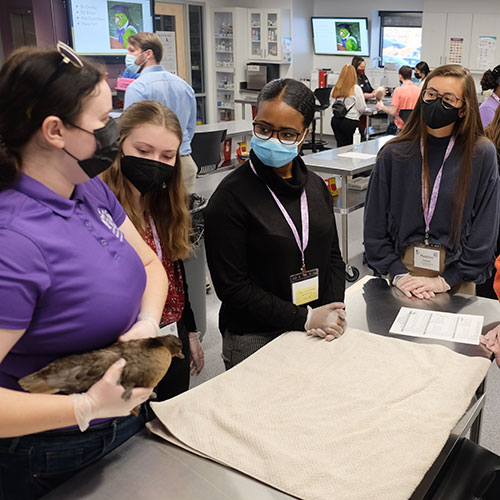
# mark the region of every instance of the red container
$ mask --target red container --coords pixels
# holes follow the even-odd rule
[[[223,155],[224,153],[224,161],[228,161],[231,160],[232,146],[232,140],[233,139],[229,138],[224,141]]]
[[[318,75],[318,88],[326,88],[327,84],[327,71],[325,70],[319,70]]]

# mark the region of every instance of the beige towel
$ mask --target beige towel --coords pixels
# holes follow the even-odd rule
[[[169,401],[151,404],[162,425],[157,421],[151,425],[153,432],[189,450],[243,472],[289,494],[305,499],[346,500],[407,500],[443,447],[451,431],[466,410],[476,389],[485,376],[490,363],[487,359],[466,357],[439,345],[424,345],[348,329],[344,336],[330,343],[298,332],[285,333],[239,365],[211,380]]]

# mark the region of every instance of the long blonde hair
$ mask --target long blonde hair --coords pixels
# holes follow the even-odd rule
[[[459,148],[462,161],[459,175],[457,179],[456,194],[453,203],[451,222],[450,242],[455,249],[460,242],[462,217],[473,168],[472,160],[474,147],[479,140],[486,140],[480,118],[476,90],[473,78],[468,69],[455,64],[441,66],[433,70],[426,78],[419,98],[402,132],[395,138],[388,142],[391,143],[409,141],[411,144],[407,151],[408,155],[418,154],[421,139],[423,140],[424,150],[423,164],[424,168],[424,178],[429,194],[430,178],[428,163],[427,138],[427,129],[422,114],[422,96],[433,77],[452,77],[460,79],[463,85],[463,94],[464,106],[459,109],[464,109],[464,115],[455,122],[453,133],[456,138],[456,147]]]
[[[165,256],[172,261],[188,257],[190,253],[189,235],[191,224],[191,219],[188,208],[187,195],[182,178],[179,157],[179,151],[177,151],[174,174],[168,184],[167,190],[162,187],[155,188],[144,196],[144,207],[137,206],[129,183],[122,173],[120,166],[120,159],[123,153],[116,159],[112,166],[101,175],[102,179],[106,182],[124,208],[129,218],[140,233],[144,237],[146,226],[145,215],[153,217]],[[145,124],[156,125],[162,127],[174,133],[182,144],[182,131],[178,118],[172,110],[156,101],[150,100],[144,100],[135,103],[125,110],[117,121],[121,136],[120,141],[121,146],[133,130]]]
[[[333,89],[332,94],[332,98],[343,98],[355,95],[354,94],[354,88],[357,82],[356,69],[351,65],[345,65],[342,69],[338,80]]]

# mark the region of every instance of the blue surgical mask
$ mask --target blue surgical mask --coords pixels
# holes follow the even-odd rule
[[[253,136],[250,142],[252,149],[259,159],[264,165],[276,168],[282,167],[294,159],[298,154],[298,143],[291,145],[282,144],[277,138],[272,138],[265,140]]]
[[[136,64],[136,58],[138,57],[130,54],[125,55],[125,67],[134,73],[138,73],[140,69],[140,66]]]

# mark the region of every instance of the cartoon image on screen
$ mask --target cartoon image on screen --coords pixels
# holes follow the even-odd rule
[[[126,49],[128,46],[128,38],[136,33],[144,31],[142,7],[141,3],[131,3],[107,1],[108,13],[108,22],[110,38],[110,48],[115,49]]]
[[[359,22],[348,23],[342,22],[336,22],[335,24],[336,32],[337,48],[339,51],[343,51],[362,52],[360,32],[360,27]]]

